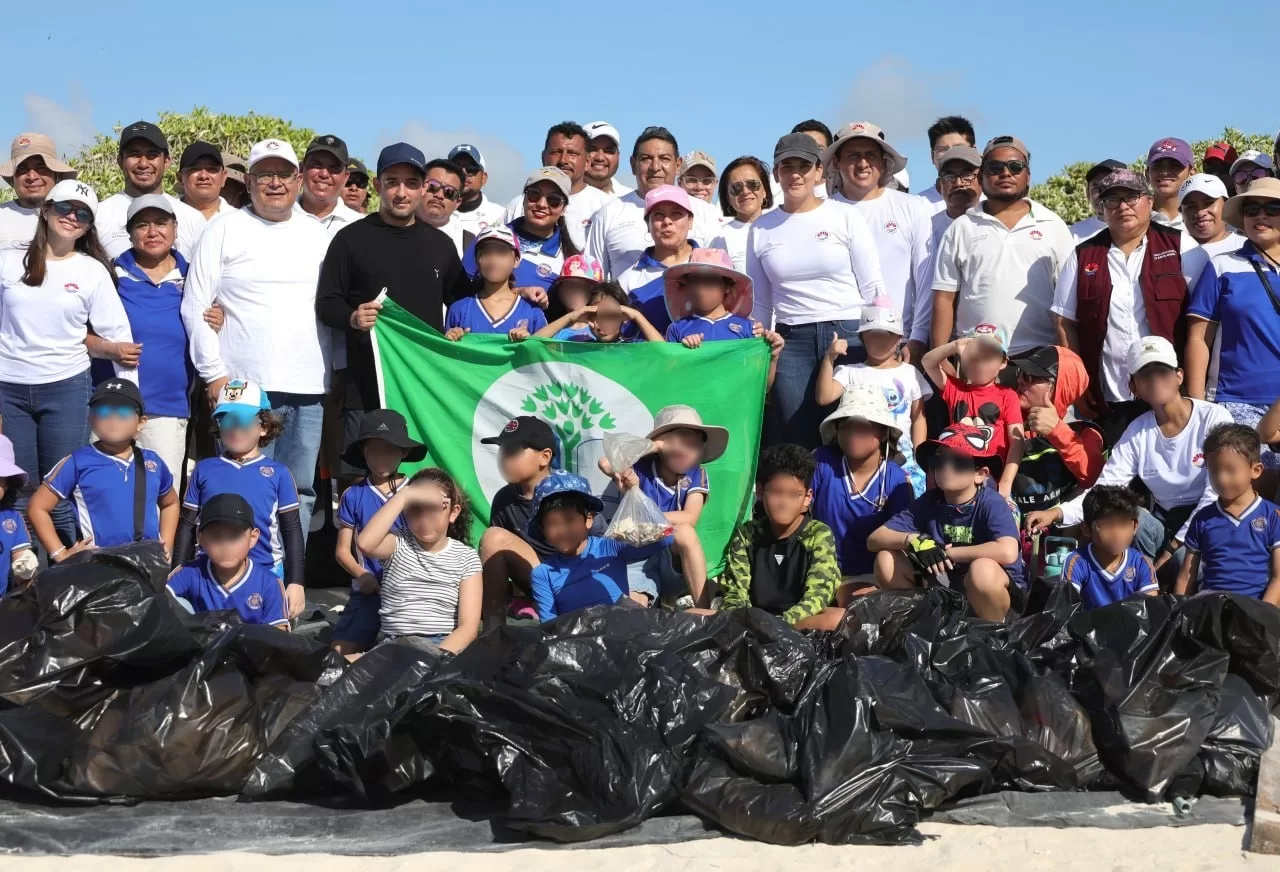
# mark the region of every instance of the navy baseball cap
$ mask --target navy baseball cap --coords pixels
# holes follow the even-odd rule
[[[377,164],[377,174],[381,175],[386,169],[398,164],[406,164],[425,174],[426,159],[422,151],[415,146],[402,142],[398,142],[386,147],[380,152]]]
[[[485,161],[479,149],[474,145],[465,143],[457,145],[451,149],[447,156],[450,161],[455,161],[460,157],[464,156],[468,157],[482,170],[486,169]]]

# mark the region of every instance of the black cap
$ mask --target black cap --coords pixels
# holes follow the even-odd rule
[[[1059,354],[1056,346],[1042,346],[1012,358],[1010,362],[1020,371],[1034,378],[1050,379],[1057,380],[1059,365]]]
[[[360,174],[365,176],[367,180],[370,176],[368,168],[357,158],[351,158],[347,164],[347,171],[352,175]]]
[[[131,124],[121,130],[119,141],[119,148],[123,149],[128,143],[136,139],[142,139],[155,146],[165,153],[169,153],[169,145],[165,136],[159,127],[149,122],[139,121]]]
[[[208,158],[214,161],[220,167],[224,166],[221,151],[211,143],[197,140],[193,142],[184,149],[180,157],[179,166],[180,171],[194,167],[199,159]]]
[[[215,495],[204,502],[200,509],[198,526],[200,530],[214,523],[223,523],[230,524],[242,529],[249,529],[255,526],[254,512],[244,497],[237,493],[228,492]]]
[[[1096,164],[1088,170],[1085,176],[1086,183],[1092,181],[1096,176],[1108,174],[1114,170],[1127,168],[1127,165],[1115,159],[1106,159]]]
[[[351,158],[346,144],[342,139],[331,134],[316,136],[308,146],[303,158],[304,162],[306,157],[318,152],[326,152],[335,156],[345,168]]]
[[[95,389],[89,401],[89,407],[101,404],[126,404],[134,406],[140,415],[144,413],[144,403],[140,390],[134,382],[121,378],[111,378],[100,383]]]
[[[357,439],[348,446],[343,454],[343,460],[349,465],[356,468],[366,467],[361,445],[367,440],[377,438],[388,442],[396,447],[407,451],[405,461],[412,463],[422,461],[426,455],[426,447],[410,437],[407,430],[407,424],[403,416],[395,411],[387,409],[376,409],[365,414],[361,423]]]
[[[481,444],[495,444],[502,448],[515,447],[530,448],[536,451],[549,450],[556,453],[557,445],[555,436],[550,426],[539,418],[531,416],[520,416],[509,421],[498,435],[481,439]]]

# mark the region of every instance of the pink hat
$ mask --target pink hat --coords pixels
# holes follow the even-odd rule
[[[593,287],[602,283],[604,279],[602,266],[597,259],[581,255],[574,255],[565,259],[562,269],[558,277],[553,281],[548,289],[548,293],[552,293],[562,281],[570,279],[579,279],[587,282]]]
[[[672,203],[679,206],[691,214],[693,213],[693,207],[690,197],[683,189],[673,185],[662,185],[648,192],[645,198],[644,217],[647,219],[650,212],[661,203]]]
[[[13,444],[7,436],[0,435],[0,479],[6,479],[16,477],[20,478],[24,487],[28,483],[28,474],[15,463],[15,454]]]
[[[688,294],[682,283],[682,279],[691,275],[713,275],[732,280],[734,284],[726,294],[724,305],[729,312],[744,318],[749,318],[753,307],[753,282],[748,276],[734,269],[731,258],[726,251],[716,248],[695,248],[688,262],[669,268],[664,275],[664,296],[671,321],[675,321],[693,314]]]
[[[521,251],[519,243],[512,229],[506,224],[498,223],[484,228],[476,237],[474,245],[477,252],[481,243],[491,240],[497,240],[509,246],[519,255]]]

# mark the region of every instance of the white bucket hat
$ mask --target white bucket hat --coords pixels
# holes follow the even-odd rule
[[[704,425],[697,410],[687,405],[672,405],[660,409],[655,419],[655,428],[645,437],[654,441],[670,431],[678,429],[686,429],[700,431],[706,439],[702,462],[709,463],[721,457],[727,448],[729,433],[726,428],[712,425]]]
[[[822,154],[822,163],[824,167],[832,167],[840,149],[845,143],[854,139],[867,139],[881,147],[886,157],[886,164],[883,181],[887,183],[888,178],[906,169],[907,159],[904,155],[888,142],[882,129],[869,122],[859,121],[847,124],[839,129],[834,140]]]
[[[846,389],[837,409],[824,419],[820,426],[820,436],[823,443],[828,443],[834,440],[839,423],[847,419],[883,426],[888,432],[888,438],[890,446],[897,446],[902,436],[902,431],[898,428],[890,411],[882,390],[868,384],[854,384]]]

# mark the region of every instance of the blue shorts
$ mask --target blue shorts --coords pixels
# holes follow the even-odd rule
[[[368,650],[376,643],[380,629],[380,593],[366,594],[356,591],[352,591],[345,608],[332,632],[331,642],[350,642]]]
[[[1228,401],[1218,402],[1232,417],[1235,423],[1247,426],[1255,429],[1268,410],[1267,406]],[[1268,444],[1263,443],[1261,447],[1261,460],[1264,468],[1273,470],[1280,469],[1280,456],[1273,452]]]
[[[683,575],[674,568],[671,549],[667,548],[641,562],[629,564],[627,570],[628,583],[630,591],[645,593],[650,597],[652,605],[658,605],[661,598],[675,598],[688,594],[689,590],[687,582]]]

